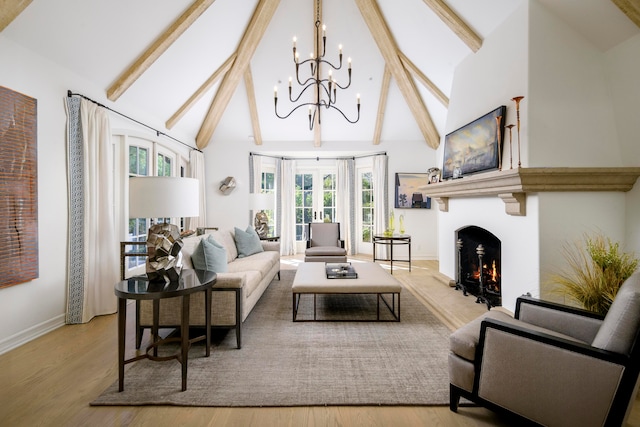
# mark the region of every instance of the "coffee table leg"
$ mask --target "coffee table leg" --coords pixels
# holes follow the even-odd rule
[[[122,392],[124,388],[124,369],[125,347],[126,325],[126,299],[122,298],[118,298],[118,364],[119,386],[119,392]]]
[[[187,387],[187,365],[188,361],[189,339],[189,317],[190,295],[183,295],[182,313],[181,332],[181,348],[182,378],[182,391],[186,391]]]

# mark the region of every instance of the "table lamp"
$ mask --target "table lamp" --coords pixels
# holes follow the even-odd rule
[[[195,217],[199,215],[199,181],[193,178],[171,177],[129,177],[129,218],[159,218]],[[181,256],[181,251],[183,244],[178,226],[166,222],[154,224],[149,229],[147,239],[147,247],[148,257],[146,263],[146,271],[149,281],[178,281],[182,267]]]
[[[254,226],[258,236],[262,239],[266,238],[268,234],[268,217],[265,210],[274,210],[274,203],[273,194],[267,193],[252,193],[250,196],[250,207],[255,214]]]

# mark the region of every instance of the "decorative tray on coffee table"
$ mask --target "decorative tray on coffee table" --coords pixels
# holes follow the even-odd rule
[[[328,279],[353,279],[358,277],[357,273],[351,264],[352,263],[325,263],[326,267],[326,274]]]

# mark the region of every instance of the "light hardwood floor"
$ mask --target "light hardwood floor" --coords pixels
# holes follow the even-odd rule
[[[0,356],[0,426],[266,426],[509,426],[509,421],[483,408],[465,407],[453,414],[447,407],[323,407],[267,408],[191,408],[169,407],[90,407],[89,403],[117,379],[117,346],[116,315],[97,317],[87,324],[66,326]],[[413,261],[411,273],[400,263],[394,264],[394,275],[449,327],[454,329],[471,320],[487,309],[483,304],[475,304],[473,296],[466,297],[448,286],[448,279],[438,273],[437,263],[432,261]],[[640,426],[640,400],[637,400],[628,426]],[[135,353],[133,339],[133,323],[128,321],[128,358]],[[300,257],[284,257],[281,268],[294,268]]]

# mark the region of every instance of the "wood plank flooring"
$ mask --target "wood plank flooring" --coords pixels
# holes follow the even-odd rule
[[[0,356],[0,426],[198,426],[420,426],[509,426],[508,420],[482,408],[466,407],[453,414],[447,407],[316,407],[272,408],[190,408],[168,407],[90,407],[89,403],[117,379],[117,344],[116,315],[97,317],[87,324],[65,326]],[[475,303],[473,297],[466,297],[448,286],[448,279],[438,273],[437,263],[432,261],[413,261],[411,273],[401,262],[394,265],[394,275],[444,322],[452,330],[469,321],[486,310],[484,305]],[[128,357],[134,354],[133,311],[128,317]],[[640,401],[637,400],[628,426],[640,426]],[[282,268],[295,268],[301,257],[283,257]],[[360,257],[367,261],[371,257]]]

